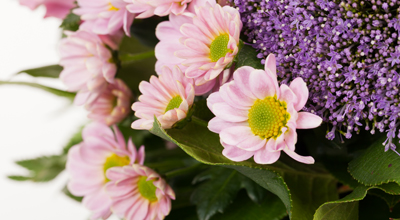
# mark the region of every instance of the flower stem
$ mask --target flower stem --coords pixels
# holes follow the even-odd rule
[[[165,178],[168,179],[178,176],[183,175],[194,172],[196,172],[203,169],[207,167],[207,165],[201,163],[197,163],[189,167],[186,167],[184,168],[171,171],[164,174]]]
[[[191,117],[192,122],[193,122],[199,125],[206,127],[208,126],[208,122],[194,116]]]

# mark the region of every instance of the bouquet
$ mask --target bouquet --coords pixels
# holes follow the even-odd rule
[[[21,4],[34,9],[40,5],[46,7],[48,16],[59,17],[63,35],[58,47],[60,58],[59,64],[21,71],[34,77],[59,78],[67,88],[67,92],[34,83],[9,81],[0,83],[33,86],[72,100],[73,104],[85,109],[91,122],[83,126],[63,149],[61,154],[16,162],[31,171],[29,176],[9,176],[12,180],[41,182],[52,180],[65,169],[70,177],[63,192],[92,212],[90,219],[107,219],[112,215],[124,220],[177,219],[264,219],[400,219],[400,155],[396,150],[400,136],[400,99],[399,95],[400,75],[400,2],[372,0],[331,1],[323,0],[111,0],[66,0],[62,2],[49,0],[20,0]]]

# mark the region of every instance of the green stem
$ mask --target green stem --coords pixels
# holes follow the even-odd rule
[[[193,122],[199,125],[206,127],[208,126],[208,122],[194,116],[191,117],[192,122]]]
[[[166,179],[172,178],[178,176],[183,175],[197,171],[203,169],[208,166],[201,163],[197,163],[197,164],[191,166],[176,170],[165,173],[164,175]]]
[[[119,59],[123,62],[137,61],[149,58],[151,58],[155,56],[155,51],[153,50],[151,51],[150,51],[138,54],[126,54],[120,55]]]

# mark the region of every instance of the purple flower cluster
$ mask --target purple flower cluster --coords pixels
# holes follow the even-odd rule
[[[258,56],[263,64],[269,52],[277,55],[278,75],[282,83],[289,83],[293,78],[302,77],[306,82],[310,91],[310,99],[304,110],[318,114],[333,127],[327,133],[327,138],[333,139],[338,132],[347,138],[351,138],[353,132],[358,133],[362,128],[368,130],[373,134],[377,131],[386,133],[388,138],[384,143],[386,150],[396,148],[391,139],[400,136],[399,129],[400,103],[399,92],[400,76],[399,72],[400,56],[400,19],[399,12],[400,1],[392,0],[385,1],[377,0],[349,0],[345,1],[335,0],[331,1],[325,0],[230,0],[232,5],[236,6],[241,14],[245,33],[253,47],[259,51]]]

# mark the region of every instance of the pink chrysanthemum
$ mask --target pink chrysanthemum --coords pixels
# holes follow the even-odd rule
[[[162,128],[167,129],[172,127],[177,122],[185,118],[189,110],[193,103],[195,94],[194,93],[193,81],[185,77],[179,68],[175,66],[172,71],[167,67],[163,67],[163,73],[158,78],[153,75],[150,79],[150,83],[143,81],[139,84],[139,89],[142,93],[142,95],[138,97],[139,101],[134,103],[132,106],[136,116],[140,118],[132,123],[132,129],[146,129],[148,130],[152,128],[154,121],[154,117],[155,115],[161,124]]]
[[[154,15],[161,16],[165,16],[171,14],[179,15],[183,13],[187,7],[187,5],[193,0],[124,0],[130,3],[127,7],[128,11],[132,13],[137,14],[137,18],[146,18],[150,17]]]
[[[76,32],[72,32],[66,31],[67,38],[62,39],[59,46],[59,50],[61,55],[60,65],[64,67],[64,68],[60,75],[60,78],[67,87],[69,91],[78,91],[75,101],[76,104],[80,105],[84,103],[88,100],[94,100],[101,91],[107,87],[107,82],[113,83],[116,72],[116,65],[112,61],[112,54],[100,38],[100,37],[95,34],[81,30]]]
[[[63,19],[68,15],[71,9],[75,7],[75,3],[74,5],[75,0],[61,0],[63,1],[57,0],[19,0],[20,4],[28,7],[32,10],[36,9],[38,6],[43,5],[46,7],[46,11],[45,18],[48,17],[54,17],[58,18]]]
[[[126,147],[124,137],[118,129],[114,127],[115,136],[110,128],[103,124],[95,122],[86,126],[82,133],[83,141],[79,144],[74,146],[69,150],[66,168],[71,177],[67,187],[73,195],[84,197],[82,203],[93,212],[91,219],[108,218],[111,214],[111,200],[105,190],[105,185],[109,180],[105,174],[108,169],[112,167],[130,165],[136,163],[143,164],[144,160],[144,149],[143,145],[138,152],[130,139]]]
[[[208,106],[212,112],[217,116],[209,122],[208,128],[212,131],[219,134],[221,142],[224,148],[223,153],[226,157],[234,161],[243,161],[248,159],[253,156],[256,163],[263,164],[270,164],[276,162],[280,156],[281,150],[294,159],[300,162],[309,164],[314,163],[314,159],[310,156],[304,157],[295,153],[295,145],[297,141],[297,136],[296,129],[305,129],[314,128],[318,126],[322,123],[322,119],[318,116],[307,112],[298,112],[303,108],[307,101],[308,97],[308,89],[304,81],[300,78],[294,79],[289,86],[284,84],[279,87],[276,74],[276,64],[274,55],[270,54],[266,60],[265,70],[256,70],[251,67],[242,67],[235,71],[232,79],[234,80],[222,86],[219,92],[211,94],[207,101]]]
[[[111,180],[106,186],[106,190],[112,201],[112,210],[117,216],[126,220],[162,220],[171,211],[171,199],[175,199],[175,193],[167,183],[155,172],[149,168],[138,164],[131,165],[133,166],[116,167],[107,171],[107,177]]]
[[[115,79],[115,82],[108,84],[107,88],[92,102],[87,104],[86,109],[91,113],[87,116],[92,120],[107,124],[108,125],[112,125],[119,122],[123,119],[129,114],[130,110],[131,102],[132,98],[132,94],[130,90],[121,79]]]
[[[134,19],[135,15],[129,12],[125,7],[129,4],[122,0],[98,0],[94,1],[90,0],[77,0],[78,4],[80,8],[75,9],[74,13],[81,16],[81,19],[85,21],[80,28],[85,30],[89,30],[95,33],[104,35],[108,34],[112,35],[113,34],[122,28],[129,37],[130,35],[130,27]]]
[[[240,33],[242,26],[240,19],[240,15],[236,9],[228,6],[222,7],[214,2],[214,5],[207,1],[202,6],[198,3],[194,7],[194,14],[187,13],[180,16],[170,16],[170,21],[160,23],[156,30],[156,34],[160,41],[155,50],[158,61],[157,66],[169,65],[181,65],[187,67],[184,68],[186,77],[195,79],[196,90],[196,94],[203,94],[211,90],[222,71],[232,63],[239,50],[238,46]]]

